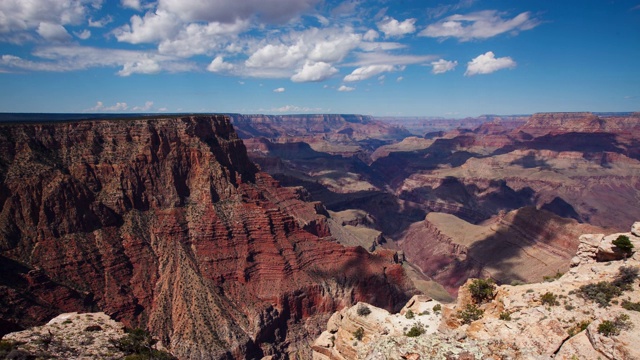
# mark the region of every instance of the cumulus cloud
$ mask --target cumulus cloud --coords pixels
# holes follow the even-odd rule
[[[444,59],[439,59],[439,60],[431,62],[432,69],[432,73],[435,74],[440,74],[445,73],[454,69],[458,65],[457,61],[448,61]]]
[[[234,65],[230,63],[225,62],[223,57],[222,56],[218,56],[208,65],[207,70],[211,72],[223,72],[232,70],[234,67]]]
[[[105,17],[97,20],[93,20],[92,18],[89,18],[88,23],[89,27],[101,28],[112,22],[113,22],[113,18],[109,15]]]
[[[85,40],[91,37],[91,31],[86,29],[80,32],[74,32],[74,35],[79,38],[83,40]]]
[[[294,75],[290,78],[294,82],[315,82],[322,81],[332,76],[339,71],[329,63],[321,62],[314,63],[307,61],[302,68]]]
[[[337,91],[342,92],[350,92],[355,90],[355,87],[350,87],[343,85],[341,85],[337,90]]]
[[[158,49],[160,53],[172,54],[184,57],[209,53],[214,50],[220,50],[224,49],[231,52],[229,46],[238,45],[230,42],[236,39],[237,35],[249,27],[249,22],[245,20],[239,20],[232,23],[223,23],[215,22],[204,24],[191,23],[182,28],[175,37],[165,39],[159,43]]]
[[[152,101],[146,101],[144,105],[142,106],[137,106],[133,107],[132,111],[147,111],[151,110],[154,104],[154,102]]]
[[[388,72],[397,70],[397,67],[392,65],[370,65],[362,67],[356,69],[349,75],[345,76],[344,81],[348,82],[352,82],[365,80],[384,72]]]
[[[118,70],[118,75],[123,76],[129,76],[133,74],[152,74],[159,73],[162,69],[160,65],[155,60],[151,59],[145,59],[137,61],[129,62],[123,64],[123,68],[119,71]]]
[[[403,65],[418,64],[433,60],[437,57],[430,55],[423,56],[413,55],[396,55],[383,52],[367,52],[365,53],[358,53],[356,61],[347,65],[359,66],[378,65],[382,64],[389,65]]]
[[[399,76],[396,80],[398,82],[400,82],[405,79],[404,78],[403,76]]]
[[[102,112],[106,111],[113,112],[124,111],[128,109],[128,106],[126,102],[117,102],[115,105],[111,106],[105,106],[102,101],[97,101],[95,106],[91,108],[87,109],[87,111],[98,111]]]
[[[182,20],[187,21],[226,22],[233,22],[239,19],[247,19],[256,16],[262,20],[271,23],[283,23],[310,9],[317,4],[319,0],[225,0],[206,1],[198,0],[159,0],[159,8],[169,11],[179,16]]]
[[[369,29],[363,36],[363,40],[368,41],[375,41],[380,36],[378,32],[372,29]]]
[[[142,8],[140,1],[141,0],[121,0],[121,4],[123,7],[130,8],[137,10],[141,10]]]
[[[419,33],[420,36],[439,38],[445,38],[452,37],[457,38],[461,41],[469,41],[475,39],[487,39],[508,32],[513,34],[532,29],[540,24],[539,20],[532,18],[530,12],[524,12],[511,19],[502,18],[502,14],[494,10],[487,10],[463,15],[457,14],[448,17],[434,24],[432,24]]]
[[[63,42],[69,40],[71,37],[63,25],[41,22],[37,29],[37,33],[46,40],[50,41],[59,42]]]
[[[155,42],[164,39],[173,37],[179,30],[180,24],[174,15],[165,11],[159,10],[155,12],[148,12],[142,17],[135,15],[130,18],[131,25],[126,25],[115,30],[114,33],[118,41],[135,44]]]
[[[496,58],[493,52],[489,51],[487,53],[480,55],[468,62],[467,69],[464,76],[471,76],[479,74],[489,74],[502,69],[513,68],[516,66],[516,62],[510,57],[506,57]]]
[[[385,17],[382,21],[377,24],[379,30],[385,34],[385,37],[400,37],[412,33],[416,31],[415,25],[416,19],[414,18],[407,19],[401,22],[393,18],[389,17]]]
[[[0,3],[0,33],[6,33],[14,31],[23,31],[38,28],[41,23],[45,23],[57,25],[76,25],[81,23],[85,17],[87,12],[87,6],[92,4],[96,1],[88,0],[68,0],[64,1],[54,0],[32,0],[28,1],[20,0],[2,0]],[[98,6],[102,1],[97,1]]]
[[[274,89],[273,92],[280,93],[281,93],[285,92],[285,88],[284,87],[281,87]]]

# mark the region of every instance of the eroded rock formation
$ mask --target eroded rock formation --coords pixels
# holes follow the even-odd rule
[[[264,355],[285,356],[308,355],[307,337],[320,329],[313,324],[325,321],[329,313],[360,300],[391,309],[406,301],[410,286],[394,256],[375,256],[360,248],[345,248],[332,239],[320,204],[301,201],[306,195],[303,189],[283,188],[267,174],[260,172],[247,157],[246,150],[234,131],[227,116],[188,116],[178,118],[142,119],[6,125],[0,126],[0,269],[0,323],[5,332],[39,324],[62,312],[101,310],[130,326],[147,327],[172,353],[184,359],[259,358]]]

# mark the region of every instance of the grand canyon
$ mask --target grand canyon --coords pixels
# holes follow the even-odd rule
[[[349,339],[358,327],[364,327],[366,349],[377,349],[383,341],[374,335],[381,325],[363,323],[345,311],[358,303],[367,304],[380,314],[406,314],[408,300],[417,314],[437,303],[444,306],[443,318],[434,319],[426,336],[450,344],[455,311],[469,303],[466,287],[472,278],[488,278],[505,287],[491,303],[503,302],[528,288],[508,285],[533,284],[538,294],[553,288],[538,282],[569,272],[576,278],[549,283],[575,287],[588,281],[574,257],[584,251],[582,234],[625,232],[640,216],[640,147],[633,134],[640,131],[640,114],[542,113],[529,116],[490,116],[460,120],[414,119],[403,126],[400,120],[356,115],[207,115],[94,117],[64,120],[35,115],[0,124],[0,264],[3,276],[0,282],[0,329],[15,355],[74,357],[30,346],[53,325],[80,320],[74,317],[55,318],[62,313],[97,313],[119,322],[119,332],[100,331],[101,337],[122,338],[124,328],[143,328],[168,352],[180,359],[337,359],[365,358]],[[553,354],[571,337],[560,334],[556,344],[519,344],[514,353],[475,341],[464,354],[520,354]],[[620,356],[596,343],[592,354]],[[594,310],[588,319],[600,322],[607,314]],[[349,323],[337,325],[334,313],[349,317]],[[532,326],[537,318],[523,315],[522,326]],[[418,347],[389,357],[425,352]],[[636,225],[628,237],[639,247]],[[464,335],[478,340],[492,335],[476,333]],[[634,283],[630,302],[640,294]],[[523,311],[536,305],[526,303],[517,308]],[[105,358],[124,355],[115,349]],[[576,354],[567,344],[562,354]],[[326,341],[335,332],[341,340]],[[619,253],[606,261],[622,260]],[[554,316],[568,319],[570,312]],[[595,261],[583,256],[585,264]]]

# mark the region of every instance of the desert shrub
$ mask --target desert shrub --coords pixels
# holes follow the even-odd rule
[[[612,283],[613,285],[618,287],[624,290],[630,290],[632,285],[638,277],[640,270],[638,267],[630,266],[621,266],[618,271],[618,273],[614,279]]]
[[[408,319],[413,319],[415,315],[411,309],[410,309],[405,313],[405,317]]]
[[[614,245],[622,251],[626,253],[630,253],[634,247],[634,246],[631,242],[628,236],[624,235],[621,235],[612,242],[613,246]]]
[[[624,309],[632,311],[639,311],[640,313],[640,302],[632,302],[625,300],[624,300],[621,305]]]
[[[158,350],[152,347],[158,342],[151,335],[151,334],[143,329],[137,328],[135,329],[127,329],[125,336],[112,342],[115,347],[126,354],[125,360],[151,359],[164,360],[176,359],[172,355],[166,352]]]
[[[474,279],[468,287],[472,297],[476,303],[481,303],[485,301],[493,299],[494,293],[495,285],[492,279]]]
[[[10,353],[15,349],[16,349],[19,344],[17,342],[9,340],[0,340],[0,359],[3,359]]]
[[[416,337],[425,333],[425,329],[421,325],[417,324],[414,324],[410,330],[405,333],[406,336],[411,337]]]
[[[625,314],[621,314],[616,317],[613,321],[607,320],[603,321],[598,327],[598,332],[608,337],[611,336],[615,336],[620,334],[621,330],[625,330],[631,328],[631,323],[629,320],[629,316]]]
[[[364,329],[361,327],[358,328],[358,329],[353,332],[353,335],[356,340],[361,341],[364,335]]]
[[[457,317],[461,320],[463,324],[468,324],[483,317],[484,311],[473,304],[467,304],[464,310],[458,311]]]
[[[543,305],[547,305],[552,306],[559,305],[556,295],[550,292],[546,292],[546,293],[542,295],[540,300]]]
[[[526,283],[520,280],[514,280],[509,284],[512,286],[518,286],[523,285]]]
[[[607,307],[612,299],[622,293],[621,289],[611,283],[605,281],[601,281],[601,282],[584,285],[579,288],[580,292],[583,298],[596,302],[601,307]]]
[[[557,271],[555,275],[551,276],[543,276],[543,281],[546,282],[552,282],[558,279],[563,276],[563,273]]]
[[[507,311],[503,312],[501,312],[499,316],[499,319],[505,321],[510,321],[511,319],[511,313]]]
[[[442,308],[441,304],[437,304],[433,306],[432,310],[435,312],[439,312],[443,309]]]
[[[360,316],[366,316],[370,314],[371,312],[371,310],[366,305],[360,304],[360,305],[357,310],[357,314]]]

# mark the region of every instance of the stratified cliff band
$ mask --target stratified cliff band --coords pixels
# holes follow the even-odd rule
[[[344,247],[334,242],[326,224],[322,204],[305,202],[303,189],[279,187],[278,183],[251,163],[227,116],[187,116],[178,118],[143,119],[0,125],[0,328],[3,333],[38,324],[64,311],[104,311],[129,326],[147,328],[177,356],[190,359],[257,358],[270,354],[282,359],[310,353],[304,342],[318,334],[331,312],[361,300],[389,309],[403,306],[411,287],[393,254],[372,255],[360,247]]]

